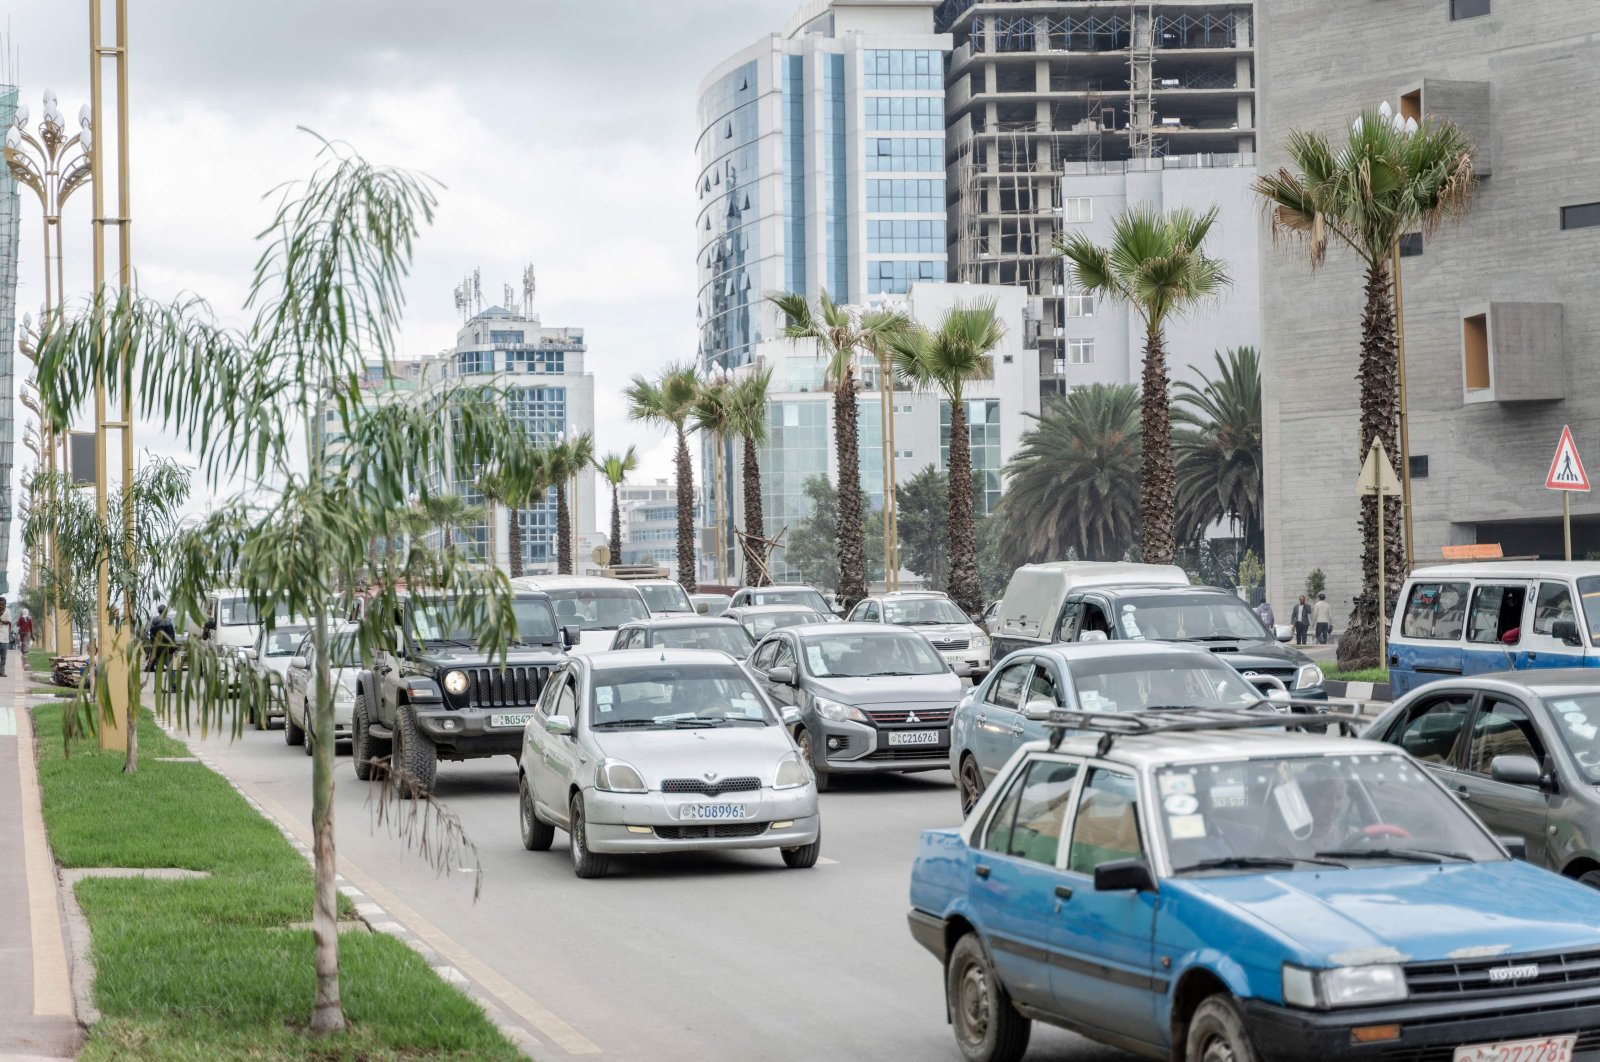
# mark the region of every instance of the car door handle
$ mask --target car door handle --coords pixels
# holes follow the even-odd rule
[[[987,880],[991,874],[991,867],[980,864],[975,866],[974,870],[977,877]]]
[[[1471,799],[1471,793],[1465,788],[1458,788],[1456,791],[1458,797],[1464,801]]]
[[[1054,893],[1057,898],[1064,900],[1070,900],[1073,894],[1073,890],[1070,886],[1062,885],[1057,885],[1054,889]]]

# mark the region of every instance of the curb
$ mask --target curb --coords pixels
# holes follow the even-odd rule
[[[1393,700],[1391,683],[1351,682],[1327,680],[1324,685],[1330,697],[1342,699],[1350,699],[1377,704],[1381,703],[1380,713]]]

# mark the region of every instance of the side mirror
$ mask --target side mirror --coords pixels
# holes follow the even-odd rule
[[[1094,891],[1121,891],[1156,892],[1155,882],[1147,864],[1141,860],[1119,860],[1100,864],[1094,868]]]
[[[1575,620],[1569,619],[1561,619],[1555,621],[1552,626],[1552,635],[1565,645],[1571,647],[1580,647],[1583,643]]]
[[[771,682],[783,685],[793,686],[795,682],[795,676],[793,668],[786,666],[776,666],[767,671],[767,679]]]
[[[551,734],[561,736],[570,736],[573,729],[571,718],[557,715],[547,718],[544,724],[545,730]]]
[[[791,706],[785,706],[780,713],[782,723],[786,726],[793,726],[802,723],[802,715],[798,708]]]
[[[1047,721],[1057,706],[1051,699],[1041,697],[1030,699],[1024,707],[1023,713],[1025,718],[1031,721]]]
[[[307,660],[302,656],[295,656],[289,661],[289,668],[299,669],[303,670],[307,669]]]
[[[1527,844],[1525,838],[1518,836],[1502,836],[1496,838],[1497,842],[1506,849],[1513,859],[1527,861]]]
[[[1490,765],[1492,778],[1496,781],[1512,785],[1541,786],[1544,779],[1544,773],[1539,763],[1533,757],[1522,755],[1501,755],[1493,758]]]
[[[1080,633],[1077,638],[1077,642],[1092,642],[1109,641],[1108,637],[1105,632],[1096,630],[1087,630]]]
[[[1293,635],[1292,629],[1281,625],[1275,628],[1276,638],[1279,643],[1289,643]]]
[[[957,661],[950,664],[952,671],[959,677],[970,677],[972,670],[971,665],[964,661]]]
[[[256,649],[252,648],[244,648],[242,652],[243,657],[248,660],[254,660],[258,659],[258,653]]]
[[[561,638],[564,649],[570,649],[576,646],[581,640],[581,627],[577,625],[566,625],[561,628]]]
[[[699,602],[695,604],[695,610],[697,614],[703,615],[708,613],[709,609],[709,604],[706,602]]]

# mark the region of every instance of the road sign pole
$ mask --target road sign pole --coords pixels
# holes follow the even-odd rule
[[[1565,553],[1565,560],[1572,561],[1572,544],[1570,503],[1571,491],[1562,490],[1561,494],[1563,499],[1563,522]]]
[[[1386,644],[1387,634],[1385,617],[1386,607],[1386,555],[1385,540],[1386,508],[1384,495],[1380,490],[1376,496],[1378,515],[1378,600],[1377,605],[1378,625],[1379,667],[1386,666],[1387,655]]]

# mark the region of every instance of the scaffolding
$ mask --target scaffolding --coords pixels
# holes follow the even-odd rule
[[[1130,7],[1131,36],[1129,50],[1129,155],[1135,159],[1150,159],[1154,152],[1154,68],[1157,34],[1153,0],[1132,0]]]
[[[19,190],[7,167],[0,167],[0,338],[0,405],[0,593],[9,592],[9,549],[13,516],[13,481],[15,432],[14,366],[15,362],[15,317],[20,209]],[[0,86],[0,128],[11,128],[18,101],[18,89],[14,86]]]

